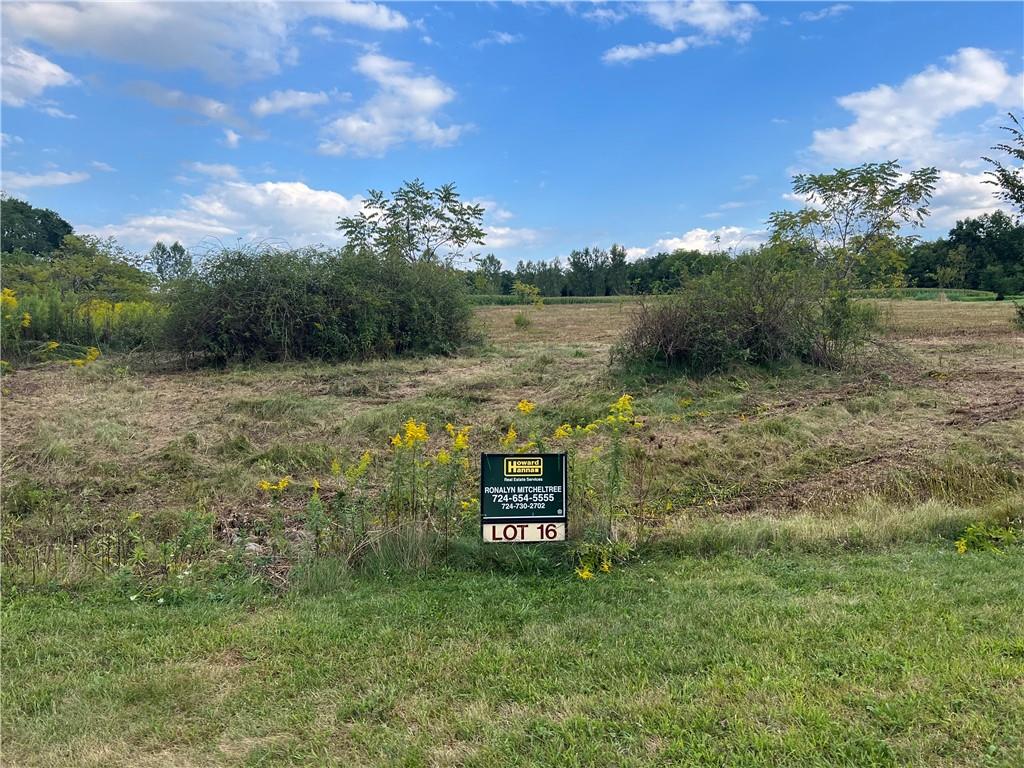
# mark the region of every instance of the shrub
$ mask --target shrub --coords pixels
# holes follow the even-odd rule
[[[169,340],[186,358],[220,362],[257,359],[276,360],[303,358],[340,359],[408,352],[451,353],[468,338],[470,310],[463,285],[449,268],[430,262],[413,262],[348,250],[339,252],[310,249],[287,251],[269,249],[256,251],[226,250],[208,257],[195,274],[182,280],[173,288],[168,329]]]
[[[680,366],[696,374],[705,374],[742,361],[764,364],[796,359],[836,368],[845,362],[853,350],[867,340],[876,324],[876,312],[868,305],[851,301],[845,292],[833,290],[827,277],[806,257],[794,256],[783,249],[765,249],[740,255],[711,274],[696,278],[667,300],[641,304],[613,355],[621,362],[660,362]]]

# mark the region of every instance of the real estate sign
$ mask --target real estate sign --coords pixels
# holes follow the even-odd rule
[[[482,537],[485,542],[504,543],[564,541],[567,535],[567,458],[565,454],[482,454],[480,498]]]

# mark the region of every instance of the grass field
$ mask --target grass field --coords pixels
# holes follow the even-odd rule
[[[1011,328],[1012,307],[1003,302],[882,301],[884,335],[857,368],[837,373],[790,365],[772,370],[741,368],[699,381],[662,371],[622,372],[609,368],[609,352],[632,308],[623,302],[533,307],[525,330],[514,323],[519,306],[476,309],[484,344],[462,356],[328,365],[309,363],[186,372],[141,367],[129,358],[103,359],[86,369],[38,368],[4,376],[3,765],[839,765],[1016,766],[1024,760],[1024,549],[956,554],[952,542],[970,522],[1018,519],[1024,511],[1024,335]],[[636,465],[631,502],[665,509],[657,538],[634,561],[592,581],[578,581],[570,568],[479,570],[460,563],[419,573],[355,574],[328,563],[292,572],[287,590],[228,585],[173,605],[133,600],[115,577],[98,579],[72,569],[12,567],[11,551],[46,553],[137,514],[147,536],[180,530],[189,510],[209,511],[219,540],[272,511],[255,489],[259,479],[289,472],[300,492],[326,476],[332,459],[380,450],[405,418],[473,425],[473,450],[495,445],[522,397],[537,402],[536,419],[547,428],[599,418],[624,390],[635,396],[647,464]],[[297,492],[280,500],[287,519],[301,515],[305,496]]]

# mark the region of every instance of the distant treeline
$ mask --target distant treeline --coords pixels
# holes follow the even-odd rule
[[[945,237],[930,241],[911,242],[879,259],[858,264],[855,270],[857,282],[863,289],[885,289],[905,287],[964,289],[986,291],[999,295],[1024,295],[1024,225],[1016,224],[1005,213],[997,212],[959,221]],[[625,248],[614,244],[611,249],[589,248],[573,251],[565,261],[520,261],[514,270],[504,269],[502,263],[492,254],[477,260],[477,268],[463,273],[471,292],[489,296],[514,294],[515,281],[536,286],[544,297],[615,296],[629,294],[657,294],[673,292],[695,277],[713,272],[736,255],[723,251],[710,253],[688,250],[678,250],[627,261]]]

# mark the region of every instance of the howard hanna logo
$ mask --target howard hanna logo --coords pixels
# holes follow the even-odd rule
[[[504,474],[506,478],[529,477],[543,477],[543,458],[539,457],[532,457],[528,458],[518,457],[506,457],[504,460]]]

